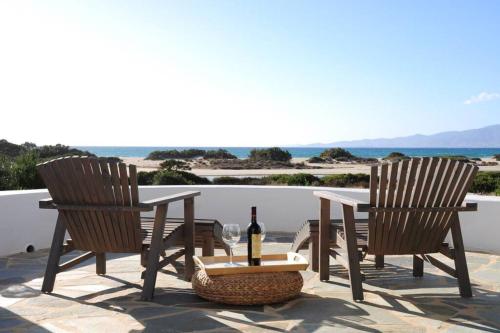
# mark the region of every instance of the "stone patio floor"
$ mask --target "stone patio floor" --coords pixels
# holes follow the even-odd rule
[[[464,332],[477,331],[500,332],[500,256],[467,252],[474,297],[470,299],[460,299],[455,279],[446,276],[426,263],[423,279],[412,277],[410,256],[386,257],[386,269],[374,270],[372,258],[368,257],[361,265],[367,278],[363,285],[365,289],[365,302],[352,301],[346,273],[331,260],[331,281],[320,282],[316,273],[309,271],[303,272],[304,286],[301,296],[286,303],[262,306],[232,306],[210,303],[200,298],[192,291],[190,283],[183,281],[171,265],[158,275],[154,302],[140,302],[141,270],[138,255],[116,255],[109,258],[106,276],[96,276],[94,262],[89,261],[58,275],[53,295],[41,294],[40,291],[48,250],[42,250],[27,254],[18,254],[0,259],[0,332],[192,332],[323,332],[342,331],[381,332],[422,332],[431,331]],[[286,237],[268,236],[263,253],[287,252],[291,246]],[[244,253],[246,247],[241,243],[238,252]]]

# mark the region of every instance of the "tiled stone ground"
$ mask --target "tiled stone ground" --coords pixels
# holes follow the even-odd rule
[[[411,257],[388,257],[385,270],[374,270],[371,259],[364,261],[363,268],[366,275],[364,302],[353,302],[344,271],[331,262],[332,280],[327,283],[318,281],[317,274],[310,271],[303,272],[305,283],[301,297],[283,304],[238,307],[209,303],[197,297],[190,288],[190,283],[183,281],[172,267],[159,274],[154,302],[140,302],[140,268],[138,256],[114,256],[108,262],[108,276],[95,276],[95,265],[90,261],[57,276],[54,294],[46,295],[39,292],[48,251],[43,250],[30,254],[20,254],[0,259],[0,332],[181,332],[199,331],[206,332],[330,332],[334,331],[391,332],[414,332],[437,331],[466,332],[473,331],[500,332],[500,256],[472,253],[467,253],[474,294],[473,299],[461,299],[455,281],[426,264],[424,279],[413,278],[411,270]],[[286,252],[290,247],[285,236],[279,236],[266,239],[264,252]],[[244,252],[245,246],[240,246],[239,251]]]

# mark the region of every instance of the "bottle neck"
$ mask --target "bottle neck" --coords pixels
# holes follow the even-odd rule
[[[256,207],[252,207],[251,212],[251,223],[253,224],[257,223],[256,214],[257,214],[256,209]]]

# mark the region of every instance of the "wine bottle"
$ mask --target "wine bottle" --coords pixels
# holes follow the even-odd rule
[[[256,207],[252,207],[251,212],[251,222],[247,228],[248,244],[248,266],[256,266],[261,265],[261,247],[262,249],[261,240],[261,228],[257,222],[256,213]]]

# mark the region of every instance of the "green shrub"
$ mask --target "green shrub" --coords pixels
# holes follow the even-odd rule
[[[194,185],[207,185],[212,183],[205,177],[201,177],[189,172],[183,171],[176,171],[176,173],[182,176],[189,184]]]
[[[402,153],[398,152],[391,152],[390,154],[383,158],[383,160],[400,161],[400,160],[409,159],[409,157]]]
[[[492,157],[498,161],[500,161],[500,154],[496,154]]]
[[[188,172],[182,171],[177,171],[161,170],[156,173],[153,177],[153,185],[195,185],[199,184],[201,185],[210,184],[210,182],[207,178],[198,176],[194,174]]]
[[[325,159],[324,159],[320,157],[315,156],[310,158],[307,161],[307,162],[312,163],[324,163],[326,162]]]
[[[183,176],[176,172],[168,171],[164,170],[159,172],[154,176],[153,180],[153,184],[156,185],[190,185],[190,184]]]
[[[154,183],[154,179],[155,175],[160,171],[145,172],[147,171],[141,171],[137,173],[138,185],[153,185]]]
[[[4,139],[0,140],[0,155],[4,155],[10,157],[15,157],[20,155],[24,150],[22,146],[17,144],[11,143]]]
[[[43,182],[36,169],[36,166],[38,162],[38,157],[37,153],[33,151],[29,151],[17,157],[14,163],[13,168],[13,175],[15,184],[15,188],[20,189],[34,189],[45,188],[45,184]]]
[[[100,157],[99,160],[103,160],[109,163],[116,163],[123,162],[123,160],[118,157]]]
[[[365,188],[369,187],[370,176],[365,174],[353,174],[349,173],[347,174],[340,174],[328,175],[321,178],[322,185],[326,186],[335,187],[348,187]]]
[[[154,160],[177,159],[190,159],[198,157],[202,157],[206,154],[204,150],[196,149],[188,149],[179,151],[174,149],[175,150],[155,151],[151,152],[145,159]]]
[[[28,152],[36,152],[39,159],[46,159],[64,156],[78,155],[79,156],[91,156],[95,157],[95,155],[87,151],[83,151],[75,148],[71,148],[67,146],[59,144],[53,145],[46,145],[38,147],[35,143],[26,142],[20,145],[15,144],[11,143],[6,140],[0,140],[0,154],[5,155],[11,157],[16,157]]]
[[[462,162],[469,162],[470,160],[466,156],[460,155],[444,155],[439,157],[441,158],[455,160]]]
[[[226,150],[224,149],[219,149],[217,150],[207,150],[204,155],[203,157],[206,159],[236,159],[237,157]]]
[[[0,155],[0,190],[10,190],[15,188],[14,184],[13,173],[13,164],[12,160],[5,156],[4,155]]]
[[[302,173],[297,174],[293,174],[291,175],[285,174],[272,175],[270,176],[262,178],[266,184],[279,184],[293,186],[315,186],[320,184],[320,179],[314,175]]]
[[[95,155],[87,151],[83,151],[75,148],[71,148],[68,146],[58,144],[54,145],[46,145],[34,148],[31,149],[37,152],[40,159],[46,159],[58,157],[63,156],[74,156],[72,155],[81,156],[90,156],[95,157]]]
[[[179,160],[172,159],[168,159],[161,163],[160,166],[161,168],[169,171],[184,170],[191,170],[191,168],[187,162]]]
[[[278,147],[271,147],[273,148],[257,149],[252,149],[250,153],[249,158],[255,160],[267,160],[274,161],[289,162],[292,157],[290,153],[286,150],[284,150]]]
[[[220,185],[265,185],[264,181],[262,178],[252,177],[241,177],[243,178],[235,177],[224,176],[222,177],[218,177],[213,179],[213,184]]]
[[[355,156],[353,155],[348,151],[342,148],[331,148],[324,150],[320,155],[321,158],[325,159],[346,160],[350,160],[355,158]]]
[[[474,180],[470,189],[470,192],[477,193],[487,194],[492,193],[497,193],[500,189],[500,172],[478,172]]]

